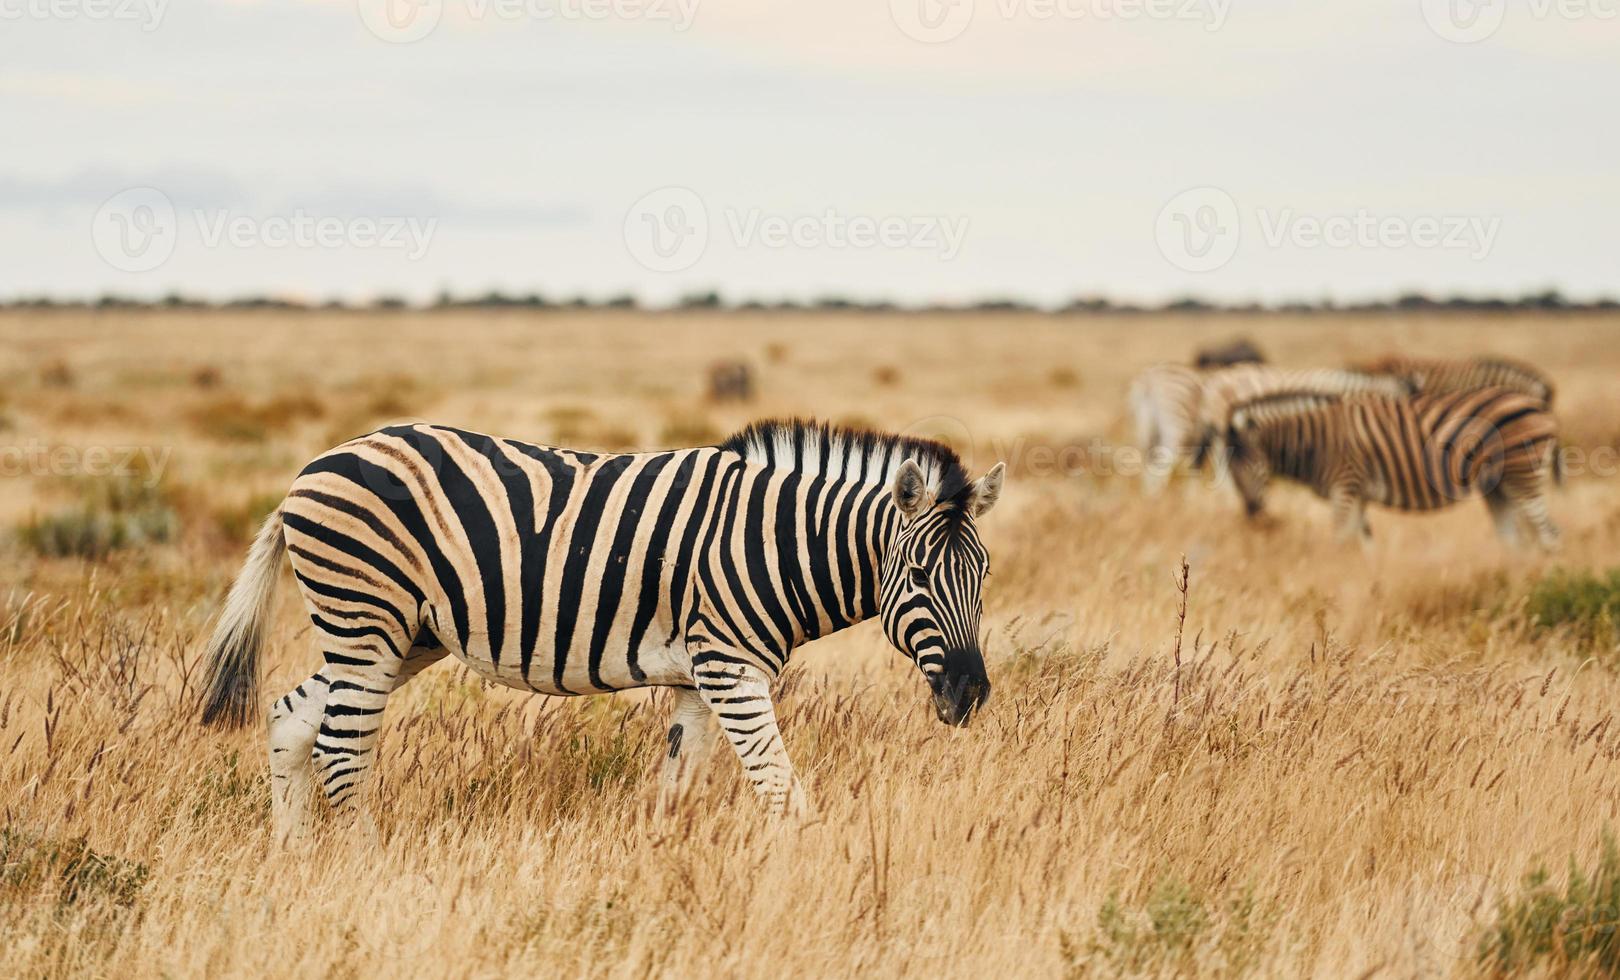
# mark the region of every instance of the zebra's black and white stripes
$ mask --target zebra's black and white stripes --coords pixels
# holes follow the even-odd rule
[[[1554,548],[1558,534],[1547,513],[1545,496],[1552,472],[1558,425],[1541,399],[1503,387],[1469,391],[1398,398],[1363,395],[1339,399],[1312,394],[1280,393],[1234,407],[1225,437],[1233,479],[1251,516],[1263,508],[1266,483],[1273,474],[1305,484],[1332,504],[1336,527],[1342,537],[1370,537],[1364,509],[1369,502],[1400,510],[1423,511],[1444,508],[1476,493],[1483,495],[1503,541],[1516,544],[1520,521],[1532,526],[1543,549]]]
[[[545,694],[584,694],[655,685],[678,689],[663,782],[676,792],[709,746],[711,717],[717,719],[755,786],[777,812],[805,805],[777,728],[769,690],[796,646],[879,614],[888,637],[927,675],[936,712],[946,723],[964,724],[990,691],[977,636],[986,555],[974,525],[1000,494],[1003,466],[972,482],[951,450],[935,443],[799,421],[754,425],[718,446],[657,453],[606,455],[547,448],[431,425],[392,427],[347,443],[310,462],[259,534],[212,640],[205,721],[244,724],[257,706],[257,660],[283,549],[299,583],[326,666],[274,704],[270,728],[275,823],[284,837],[300,830],[316,781],[333,804],[347,804],[366,778],[386,698],[417,673],[450,654],[490,680]]]

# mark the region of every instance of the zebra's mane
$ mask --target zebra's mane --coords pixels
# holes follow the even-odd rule
[[[905,460],[912,459],[922,468],[927,486],[939,501],[953,498],[971,483],[958,455],[946,444],[926,439],[804,419],[773,419],[756,421],[722,441],[717,448],[737,453],[748,460],[837,480],[857,480],[870,485],[887,485]]]
[[[1525,362],[1498,355],[1489,355],[1478,358],[1478,364],[1514,374],[1530,382],[1537,383],[1550,386],[1550,380],[1544,373],[1537,368]]]

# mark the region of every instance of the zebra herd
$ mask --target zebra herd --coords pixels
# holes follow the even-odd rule
[[[1251,518],[1263,512],[1266,486],[1273,475],[1301,483],[1331,503],[1335,528],[1340,538],[1369,540],[1371,533],[1364,511],[1369,503],[1410,512],[1444,508],[1476,493],[1485,499],[1500,539],[1516,546],[1522,525],[1528,525],[1543,550],[1554,549],[1559,535],[1546,510],[1547,486],[1560,477],[1552,382],[1530,365],[1493,356],[1444,361],[1392,356],[1340,369],[1283,369],[1253,362],[1203,369],[1163,364],[1148,368],[1132,383],[1129,398],[1140,446],[1150,459],[1144,480],[1149,492],[1160,491],[1177,465],[1212,466],[1231,477]]]
[[[755,423],[713,447],[607,455],[546,447],[426,423],[388,427],[340,445],[307,464],[258,533],[209,642],[203,723],[240,728],[259,712],[258,668],[282,558],[292,566],[324,666],[273,703],[269,721],[273,827],[281,841],[303,835],[317,789],[336,810],[351,810],[373,764],[382,714],[390,696],[426,668],[450,655],[489,681],[530,692],[566,696],[662,686],[675,693],[659,795],[665,805],[684,790],[721,731],[772,813],[804,813],[809,804],[783,745],[770,693],[796,647],[874,617],[890,643],[920,669],[941,722],[965,725],[991,694],[978,632],[989,560],[976,526],[1002,493],[1004,464],[974,480],[951,449],[936,442],[797,420]],[[1527,366],[1491,359],[1456,363],[1389,359],[1346,369],[1284,370],[1250,362],[1198,370],[1169,366],[1149,369],[1131,389],[1142,444],[1166,463],[1176,459],[1225,467],[1253,515],[1273,474],[1305,483],[1331,501],[1341,533],[1366,537],[1365,504],[1428,510],[1482,492],[1505,538],[1525,518],[1548,548],[1557,537],[1543,500],[1556,443],[1551,384]]]

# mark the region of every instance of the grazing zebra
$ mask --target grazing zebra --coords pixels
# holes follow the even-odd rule
[[[1396,377],[1406,382],[1417,392],[1436,394],[1488,387],[1508,388],[1536,397],[1550,408],[1555,394],[1554,385],[1548,377],[1529,364],[1505,358],[1492,356],[1444,360],[1415,358],[1398,355],[1388,355],[1373,361],[1353,366],[1352,370],[1367,374]]]
[[[1003,464],[972,482],[952,450],[935,442],[797,421],[755,423],[715,447],[610,456],[544,447],[433,425],[393,426],[343,444],[307,464],[257,536],[211,641],[203,723],[245,724],[258,708],[257,667],[281,557],[286,552],[308,609],[324,667],[274,704],[269,725],[274,823],[282,840],[301,832],[317,780],[333,807],[347,808],[368,772],[385,703],[408,679],[451,653],[484,678],[527,691],[566,696],[659,685],[677,689],[660,792],[666,800],[681,790],[712,744],[711,717],[716,719],[772,813],[802,812],[807,804],[783,746],[769,691],[794,648],[877,615],[889,640],[922,670],[941,721],[964,725],[990,692],[978,635],[987,558],[974,524],[1001,494]]]
[[[1397,396],[1409,393],[1403,380],[1334,369],[1287,369],[1248,363],[1201,373],[1176,365],[1156,365],[1145,370],[1131,386],[1130,401],[1137,428],[1138,444],[1147,458],[1143,482],[1150,493],[1161,490],[1178,460],[1188,460],[1196,468],[1202,466],[1212,442],[1226,423],[1231,406],[1283,391],[1338,396],[1368,392]]]
[[[1341,538],[1371,539],[1364,508],[1370,502],[1409,512],[1449,507],[1475,492],[1482,493],[1503,542],[1517,545],[1520,519],[1530,524],[1545,551],[1556,547],[1558,532],[1547,514],[1545,496],[1557,434],[1556,421],[1539,399],[1504,387],[1396,398],[1368,394],[1338,400],[1313,394],[1280,393],[1235,407],[1224,435],[1232,476],[1250,517],[1262,511],[1266,485],[1272,473],[1305,484],[1332,504],[1335,526]]]

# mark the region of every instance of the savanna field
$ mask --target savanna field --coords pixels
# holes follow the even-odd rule
[[[852,976],[1391,976],[1605,973],[1620,969],[1620,861],[1604,843],[1620,826],[1620,558],[1620,465],[1619,399],[1620,317],[1608,315],[1043,316],[1028,314],[137,311],[0,313],[0,969],[13,976]],[[947,438],[975,473],[1006,459],[1008,489],[980,527],[991,554],[985,649],[996,698],[966,731],[937,723],[922,679],[870,623],[801,650],[779,696],[786,744],[819,812],[808,824],[769,821],[725,748],[675,815],[654,812],[667,711],[661,694],[551,700],[493,688],[447,660],[391,698],[362,820],[280,853],[268,835],[269,785],[262,729],[221,734],[196,724],[202,644],[253,531],[309,457],[387,422],[420,418],[575,449],[659,448],[713,443],[754,417],[802,414]],[[1565,544],[1553,558],[1503,551],[1477,499],[1434,517],[1371,511],[1372,548],[1335,544],[1326,505],[1299,488],[1274,487],[1271,523],[1251,527],[1232,491],[1189,476],[1148,500],[1132,476],[1125,389],[1136,370],[1235,335],[1250,335],[1280,365],[1334,365],[1384,352],[1513,355],[1552,374],[1572,475],[1550,501]],[[277,697],[318,665],[298,596],[284,571],[263,689]],[[726,359],[750,365],[751,401],[711,399],[708,370]]]

